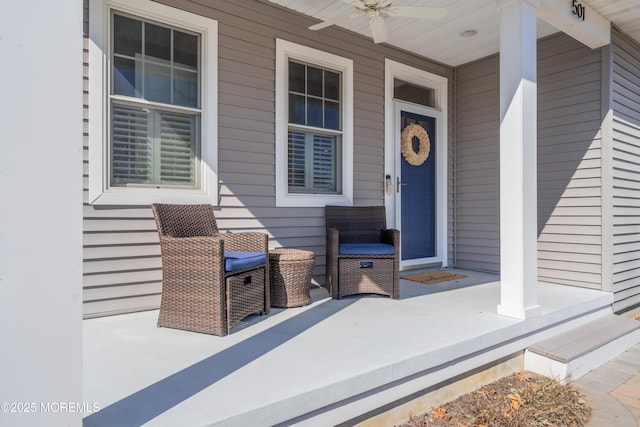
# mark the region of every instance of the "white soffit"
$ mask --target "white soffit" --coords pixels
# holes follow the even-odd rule
[[[640,0],[588,0],[588,3],[594,10],[607,19],[636,41],[640,42]]]
[[[456,66],[476,60],[499,52],[499,16],[496,0],[393,0],[395,5],[441,7],[448,8],[447,18],[435,21],[410,18],[392,17],[384,17],[389,34],[388,44],[451,66]],[[640,0],[575,0],[584,5],[589,15],[598,15],[617,26],[636,40],[640,41]],[[291,9],[314,19],[309,19],[309,25],[355,11],[352,6],[340,0],[267,0],[272,3]],[[370,38],[370,29],[366,17],[361,16],[342,23],[338,26]],[[538,39],[559,32],[555,25],[567,27],[568,23],[556,22],[552,25],[539,18],[537,24]],[[541,7],[550,9],[550,4],[561,4],[566,10],[563,15],[573,18],[570,12],[571,0],[540,0],[547,5]],[[340,37],[339,29],[333,26],[318,31],[318,37]],[[602,36],[586,43],[587,36],[574,33],[573,35],[587,45],[602,43]],[[476,30],[477,34],[472,37],[461,37],[461,32],[471,29]],[[553,21],[553,17],[544,15],[545,19]]]

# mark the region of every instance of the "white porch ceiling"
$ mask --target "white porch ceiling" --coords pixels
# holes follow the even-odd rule
[[[394,5],[442,7],[449,9],[446,19],[437,21],[387,16],[385,20],[389,34],[388,44],[440,62],[452,66],[456,66],[499,52],[499,18],[495,0],[394,0]],[[589,6],[640,43],[640,0],[581,0],[580,2]],[[353,7],[340,0],[268,0],[273,3],[296,11],[321,21],[328,20],[354,11]],[[369,23],[365,16],[361,16],[342,23],[338,26],[370,38]],[[554,27],[539,19],[538,24],[538,37],[544,37],[559,31]],[[477,30],[477,35],[470,37],[462,37],[459,33],[470,29]],[[325,32],[332,31],[332,26],[318,31]],[[569,9],[570,1],[566,2]]]

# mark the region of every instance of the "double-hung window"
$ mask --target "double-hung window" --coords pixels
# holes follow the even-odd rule
[[[96,16],[92,23],[103,23],[104,27],[89,34],[101,45],[100,56],[105,62],[100,68],[94,63],[95,74],[90,72],[90,99],[99,100],[99,104],[90,102],[90,201],[99,204],[140,204],[161,201],[214,201],[216,191],[215,94],[210,89],[217,80],[212,68],[215,64],[216,22],[146,0],[114,1],[91,0],[89,16]],[[104,83],[98,95],[99,87],[95,82],[99,79]],[[99,60],[94,54],[90,59]]]
[[[350,204],[352,189],[352,61],[347,59],[287,42],[278,39],[277,44],[276,168],[277,202],[278,206],[323,206],[327,204]]]
[[[289,59],[288,66],[288,189],[289,193],[322,193],[337,194],[341,191],[340,169],[341,137],[342,133],[341,120],[341,73],[328,69],[321,68]]]
[[[190,33],[125,15],[114,11],[111,16],[112,27],[110,117],[110,186],[140,186],[171,187],[193,189],[198,185],[196,172],[199,168],[199,125],[201,114],[199,107],[199,35]]]

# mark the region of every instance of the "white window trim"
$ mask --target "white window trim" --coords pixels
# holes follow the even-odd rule
[[[320,207],[328,205],[353,205],[353,60],[279,39],[276,39],[276,130],[276,206],[289,207]],[[342,159],[342,194],[311,194],[289,193],[287,176],[288,168],[287,156],[288,126],[288,118],[287,65],[289,57],[308,63],[342,72]]]
[[[89,0],[89,92],[88,96],[89,116],[89,203],[97,205],[144,205],[156,202],[173,203],[203,203],[218,204],[218,192],[217,89],[218,73],[217,58],[218,36],[217,21],[147,0]],[[185,189],[169,189],[108,187],[109,178],[108,152],[109,148],[108,131],[108,81],[110,60],[109,49],[109,32],[110,12],[112,8],[137,16],[193,31],[201,34],[201,61],[200,78],[202,102],[201,107],[201,134],[200,143],[201,163],[200,176],[201,188],[195,190]]]

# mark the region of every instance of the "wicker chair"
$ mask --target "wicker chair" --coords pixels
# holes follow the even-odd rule
[[[399,231],[386,228],[385,210],[383,206],[344,207],[335,206],[325,206],[326,222],[326,286],[332,298],[340,299],[344,296],[355,294],[370,293],[386,295],[394,299],[399,299]]]
[[[245,233],[223,234],[218,232],[212,205],[187,205],[153,204],[152,209],[159,233],[162,263],[162,295],[158,326],[167,327],[224,336],[245,317],[251,314],[268,314],[270,309],[269,293],[268,236],[263,233]]]

